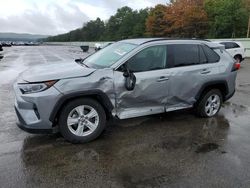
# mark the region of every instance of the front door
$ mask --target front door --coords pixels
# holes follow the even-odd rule
[[[128,69],[133,72],[136,78],[136,83],[135,87],[132,91],[128,91],[125,87],[125,79],[121,70],[114,71],[114,78],[116,98],[116,115],[121,119],[129,118],[158,113],[161,113],[165,111],[165,104],[167,103],[168,87],[169,78],[170,74],[168,69],[166,68],[167,60],[167,53],[166,46],[162,45],[154,46],[148,47],[144,49],[138,53],[126,62]]]

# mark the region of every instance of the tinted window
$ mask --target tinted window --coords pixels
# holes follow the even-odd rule
[[[235,48],[240,48],[240,46],[236,43],[232,43],[234,49]]]
[[[207,46],[203,45],[202,47],[204,51],[207,58],[207,62],[210,63],[214,63],[219,61],[220,59],[219,55],[212,50],[212,49]]]
[[[188,44],[175,44],[173,45],[168,45],[168,55],[169,53],[168,59],[170,59],[172,63],[173,61],[174,63],[173,67],[185,66],[190,65],[199,64],[199,58],[200,60],[199,54],[199,50],[198,45]]]
[[[221,44],[225,45],[225,49],[239,48],[240,47],[237,43],[233,42],[221,42]]]
[[[145,49],[141,51],[134,56],[127,62],[127,66],[131,71],[136,72],[148,71],[153,70],[162,69],[166,67],[166,52],[167,54],[166,46],[154,46]]]
[[[225,49],[229,49],[233,47],[229,44],[231,43],[224,42],[220,43],[225,46]]]

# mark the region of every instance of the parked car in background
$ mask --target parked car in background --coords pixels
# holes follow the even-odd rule
[[[95,51],[98,51],[114,43],[112,42],[108,42],[103,44],[96,43],[95,46]]]
[[[12,46],[11,42],[2,42],[1,46],[2,45],[4,47],[11,47]]]
[[[83,45],[79,47],[81,48],[83,52],[88,52],[89,48],[89,45]]]
[[[130,39],[117,42],[75,63],[74,62],[53,64],[32,68],[24,72],[14,85],[16,99],[15,108],[19,120],[18,127],[29,132],[46,133],[59,131],[69,141],[74,143],[91,141],[99,136],[105,128],[107,120],[113,117],[124,119],[172,111],[194,107],[198,117],[213,117],[218,113],[223,103],[234,95],[236,75],[240,64],[234,61],[232,57],[225,51],[223,45],[201,40],[174,40],[147,38],[145,39]]]
[[[219,43],[225,46],[226,51],[238,62],[240,63],[244,60],[245,56],[245,54],[246,50],[242,44],[242,43],[234,41],[216,41],[216,43]]]
[[[3,49],[1,44],[0,42],[0,51],[1,53],[2,50],[3,52]],[[0,61],[3,57],[3,56],[0,52],[0,58]]]

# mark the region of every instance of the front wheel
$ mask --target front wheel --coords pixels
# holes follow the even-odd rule
[[[213,89],[209,91],[202,96],[196,107],[196,112],[198,116],[205,117],[212,117],[216,115],[219,111],[221,107],[222,103],[222,95],[219,89]]]
[[[104,110],[101,104],[94,100],[89,98],[83,98],[81,99],[77,99],[70,102],[65,105],[61,112],[59,119],[59,128],[62,135],[65,139],[73,143],[83,143],[91,141],[97,138],[101,134],[105,127],[106,123],[106,115]]]

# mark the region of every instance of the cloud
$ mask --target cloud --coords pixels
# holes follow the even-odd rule
[[[92,18],[95,17],[93,18],[99,17],[103,19],[108,19],[111,15],[115,14],[116,10],[124,6],[128,6],[134,9],[140,9],[148,7],[152,7],[158,4],[165,4],[170,1],[168,0],[100,0],[90,1],[92,0],[87,1],[88,3],[88,5],[81,3],[80,0],[76,1],[77,5],[79,6],[81,10],[85,12]]]
[[[0,11],[0,32],[8,32],[27,33],[40,34],[53,35],[57,34],[64,33],[77,28],[82,27],[83,23],[95,18],[99,17],[102,19],[106,20],[112,15],[116,12],[117,8],[124,6],[128,6],[134,9],[139,9],[147,7],[151,7],[159,3],[166,3],[166,0],[97,0],[84,0],[45,0],[41,1],[31,0],[11,0],[1,2]]]
[[[59,4],[51,3],[53,4],[48,4],[40,8],[35,4],[30,8],[17,14],[14,14],[6,16],[0,16],[0,32],[8,32],[27,33],[40,34],[53,35],[67,32],[70,30],[75,29],[81,27],[83,23],[91,19],[79,9],[76,5],[72,4],[68,4],[63,6]]]

